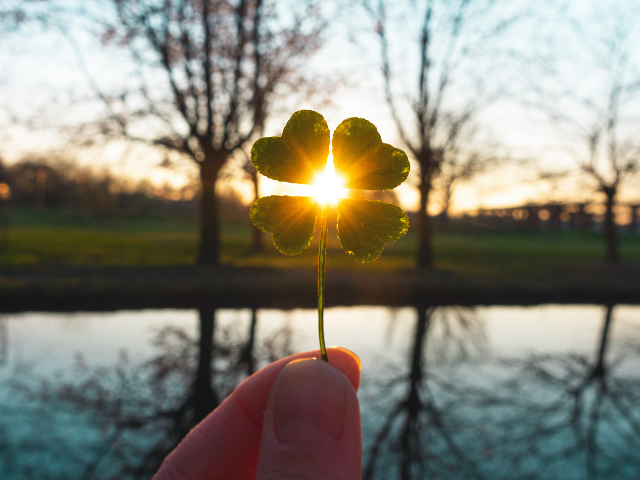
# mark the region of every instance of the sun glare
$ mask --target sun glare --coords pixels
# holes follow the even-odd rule
[[[313,184],[314,190],[314,195],[318,200],[322,204],[330,203],[345,195],[346,191],[344,187],[344,182],[338,177],[335,174],[333,164],[331,161],[327,163],[325,171],[317,176]]]

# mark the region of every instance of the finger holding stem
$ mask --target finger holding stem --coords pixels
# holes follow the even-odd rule
[[[325,294],[325,266],[328,224],[328,215],[331,202],[327,201],[322,204],[321,225],[321,234],[318,261],[318,321],[320,348],[321,354],[324,361],[328,362],[328,358],[326,348],[324,337],[324,316]]]

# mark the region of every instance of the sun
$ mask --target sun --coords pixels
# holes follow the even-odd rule
[[[335,173],[332,161],[328,161],[324,172],[316,176],[316,178],[313,184],[314,191],[314,195],[321,204],[331,203],[341,197],[345,196],[346,192],[343,181],[335,175]]]

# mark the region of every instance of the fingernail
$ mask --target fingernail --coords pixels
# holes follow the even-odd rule
[[[282,372],[277,392],[274,410],[275,433],[280,443],[302,446],[314,446],[337,442],[341,436],[343,427],[344,403],[342,384],[337,371],[324,361],[315,359],[307,359],[290,363]]]
[[[348,349],[336,346],[333,346],[328,348],[335,350],[339,350],[346,353],[353,358],[356,362],[358,366],[359,370],[362,370],[362,363],[360,359],[355,353]]]

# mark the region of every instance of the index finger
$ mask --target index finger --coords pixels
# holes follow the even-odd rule
[[[165,460],[153,480],[234,479],[244,480],[255,479],[261,437],[263,416],[272,386],[282,369],[291,361],[303,358],[320,357],[320,352],[316,350],[292,355],[275,362],[260,370],[242,382],[227,399],[192,430]],[[357,391],[360,379],[360,362],[357,356],[348,350],[340,348],[330,348],[328,351],[330,364],[344,373]]]

